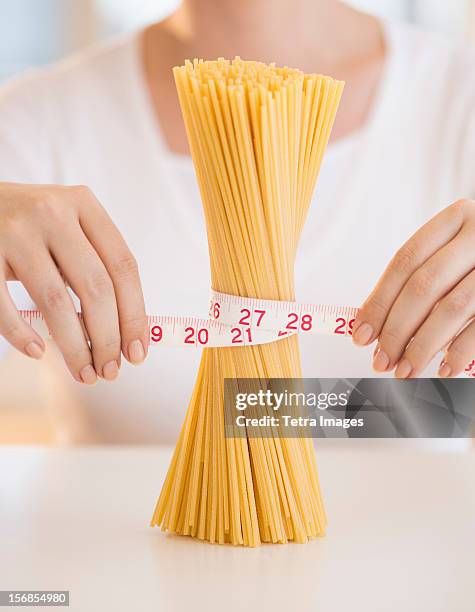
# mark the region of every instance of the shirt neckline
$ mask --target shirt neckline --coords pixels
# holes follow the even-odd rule
[[[391,89],[391,83],[397,59],[397,46],[395,41],[397,22],[392,22],[380,17],[380,23],[384,40],[386,55],[382,72],[375,95],[363,126],[344,137],[328,144],[324,159],[334,158],[351,149],[358,142],[367,138],[379,125],[388,94]],[[142,29],[133,33],[131,43],[131,51],[135,84],[135,90],[137,94],[140,113],[148,132],[153,135],[158,152],[169,161],[187,165],[191,165],[191,155],[174,152],[169,148],[162,130],[159,119],[156,115],[146,81],[141,53],[141,41]]]

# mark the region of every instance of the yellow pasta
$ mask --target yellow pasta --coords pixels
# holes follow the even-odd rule
[[[232,61],[221,59],[214,61],[195,60],[173,70],[206,218],[213,288],[222,292],[249,297],[283,300],[295,300],[293,274],[297,247],[343,88],[343,83],[321,75],[305,75],[298,70],[236,59]],[[225,437],[223,401],[225,378],[297,378],[301,376],[300,359],[296,335],[275,343],[260,346],[205,349],[187,414],[152,521],[164,530],[213,542],[252,546],[265,542],[302,542],[324,534],[326,519],[320,492],[312,440],[304,438],[283,438],[263,430],[263,437],[235,438]]]

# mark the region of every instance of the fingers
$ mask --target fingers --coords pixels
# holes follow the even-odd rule
[[[97,374],[107,380],[113,380],[117,378],[120,366],[121,340],[116,300],[113,284],[103,263],[94,249],[78,225],[73,224],[64,226],[61,236],[55,236],[50,238],[49,244],[53,257],[73,290],[80,300],[83,319],[91,345],[94,367]]]
[[[0,254],[6,262],[0,270],[0,319],[1,331],[21,350],[26,351],[25,341],[32,337],[27,325],[15,314],[5,286],[6,279],[16,279],[22,282],[41,311],[74,377],[87,382],[96,382],[96,371],[108,380],[115,379],[119,371],[121,350],[130,362],[138,363],[144,360],[148,349],[148,325],[137,265],[125,242],[107,214],[90,191],[86,187],[45,186],[26,186],[2,184],[4,189],[0,203]],[[84,317],[85,331],[75,311],[61,274],[66,278],[80,299]],[[91,348],[88,343],[86,334],[91,338]],[[34,351],[34,343],[27,350]]]
[[[376,371],[386,371],[394,368],[411,339],[430,314],[436,304],[475,268],[475,252],[472,247],[473,237],[471,233],[463,230],[454,239],[426,261],[408,280],[391,307],[378,338],[378,352],[374,364]],[[446,329],[450,329],[456,317],[445,319],[440,307],[435,318],[440,319],[441,328],[436,328],[433,342],[437,343]],[[417,341],[412,348],[416,351]],[[458,331],[460,326],[448,338]],[[439,344],[437,350],[443,345]]]
[[[4,337],[10,344],[25,355],[35,359],[41,359],[45,351],[45,345],[42,339],[26,322],[19,314],[13,301],[8,291],[7,284],[0,276],[0,335]]]
[[[96,373],[92,363],[92,356],[79,319],[76,312],[71,298],[52,258],[42,245],[31,244],[24,248],[20,257],[16,253],[9,263],[44,316],[51,334],[63,355],[68,368],[76,380],[88,384],[94,384],[97,379]]]
[[[353,330],[353,341],[358,345],[363,346],[371,343],[379,336],[390,310],[399,294],[409,279],[428,259],[452,240],[461,229],[464,221],[464,208],[462,203],[457,203],[445,209],[416,232],[412,237],[398,252],[390,263],[374,290],[360,309]]]
[[[472,272],[441,300],[427,319],[421,326],[407,347],[396,369],[396,377],[402,378],[419,376],[435,355],[452,340],[475,314],[475,272]],[[472,344],[471,356],[467,357],[465,363],[459,364],[458,360],[458,349],[465,346],[468,352],[469,346],[465,344],[466,340],[457,338],[453,344],[454,367],[456,364],[459,373],[475,354],[475,344]],[[464,336],[465,331],[460,336]]]
[[[105,266],[112,282],[117,302],[122,347],[122,351],[127,360],[133,363],[141,363],[147,355],[149,338],[148,327],[142,288],[137,264],[122,236],[98,201],[92,196],[88,200],[87,204],[80,206],[80,223],[86,235]]]

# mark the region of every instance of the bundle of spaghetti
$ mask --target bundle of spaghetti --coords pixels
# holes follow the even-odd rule
[[[222,292],[241,296],[280,300],[295,300],[293,270],[299,240],[344,84],[325,76],[304,74],[299,70],[237,59],[211,61],[195,60],[173,70],[203,204],[207,228],[213,288]],[[257,346],[204,349],[196,382],[185,420],[152,521],[164,530],[213,542],[252,546],[265,542],[304,542],[325,533],[326,518],[320,492],[313,442],[305,437],[283,438],[264,426],[258,436],[226,437],[224,418],[224,379],[252,378],[257,379],[302,377],[297,336],[290,336],[274,343]]]

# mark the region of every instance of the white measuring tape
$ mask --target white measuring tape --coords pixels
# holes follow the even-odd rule
[[[240,297],[212,291],[208,319],[190,317],[153,315],[149,316],[150,346],[211,347],[250,346],[273,342],[297,333],[330,334],[349,336],[358,308],[331,306]],[[42,336],[49,334],[43,315],[37,310],[20,310],[20,315]]]
[[[212,347],[250,346],[274,342],[294,334],[314,334],[350,337],[358,309],[354,307],[305,303],[241,297],[212,291],[208,319],[190,317],[149,315],[150,346],[170,346],[203,348]],[[49,334],[43,315],[37,310],[20,310],[20,315],[42,336]],[[465,368],[466,375],[475,377],[475,360]]]

